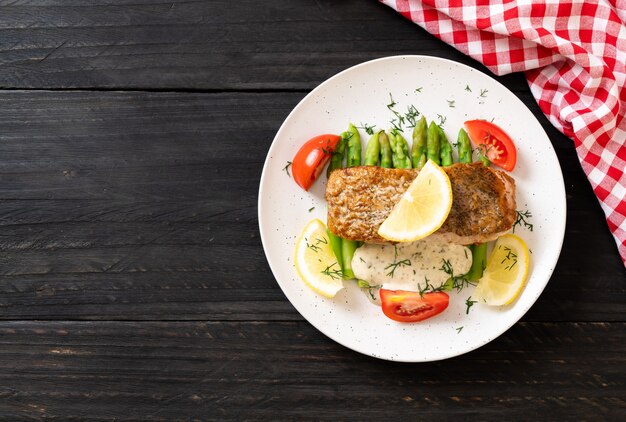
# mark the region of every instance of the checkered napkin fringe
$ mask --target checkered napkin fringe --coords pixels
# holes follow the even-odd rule
[[[621,258],[626,266],[626,118],[626,0],[549,1],[425,0],[380,0],[404,16],[465,54],[481,62],[497,75],[523,71],[537,103],[553,125],[574,141],[578,157],[606,216],[607,223],[615,238]]]

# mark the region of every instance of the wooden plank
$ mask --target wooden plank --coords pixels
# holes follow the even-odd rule
[[[406,364],[381,361],[358,354],[329,340],[305,322],[246,322],[234,323],[212,322],[2,322],[0,326],[0,418],[12,420],[19,418],[106,419],[138,420],[207,418],[215,420],[282,419],[315,420],[332,418],[354,420],[388,417],[392,408],[394,417],[414,417],[417,411],[424,420],[474,416],[480,420],[543,419],[548,411],[550,420],[622,420],[626,415],[626,383],[621,369],[626,363],[626,323],[521,323],[483,348],[454,359],[424,364]]]
[[[265,0],[261,6],[255,0],[228,1],[224,0],[200,1],[118,1],[113,3],[105,0],[65,1],[36,0],[27,2],[3,2],[0,18],[0,86],[4,88],[93,88],[120,89],[129,88],[152,89],[254,89],[308,90],[339,71],[364,61],[390,55],[409,54],[435,55],[477,65],[474,61],[436,39],[389,8],[375,1],[344,0],[340,2],[300,0],[295,1]],[[522,76],[500,78],[516,90],[528,91]]]
[[[0,116],[0,309],[0,319],[67,319],[302,320],[278,288],[263,254],[257,227],[257,192],[262,163],[277,127],[303,94],[297,93],[223,93],[219,94],[128,92],[0,92],[4,112]],[[568,195],[568,227],[562,256],[547,290],[525,319],[535,321],[623,321],[626,310],[625,273],[597,202],[577,162],[571,142],[551,131],[551,135],[562,164]]]

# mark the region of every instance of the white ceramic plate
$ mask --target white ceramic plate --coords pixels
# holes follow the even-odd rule
[[[312,325],[337,342],[358,352],[387,360],[413,362],[440,360],[466,353],[491,341],[516,323],[536,301],[550,278],[560,253],[565,230],[566,204],[563,178],[555,152],[545,132],[528,108],[503,85],[481,72],[459,63],[427,56],[396,56],[371,61],[350,68],[330,78],[311,92],[294,108],[277,133],[266,158],[259,190],[259,226],[265,253],[276,280],[291,303]],[[452,143],[466,119],[491,119],[507,131],[516,142],[518,153],[517,165],[512,174],[517,183],[517,209],[532,211],[533,231],[523,228],[515,230],[529,245],[532,263],[527,286],[513,305],[495,309],[477,303],[467,314],[465,301],[472,293],[473,287],[450,295],[450,306],[444,313],[419,323],[397,323],[385,317],[379,307],[371,303],[353,281],[343,282],[347,286],[332,299],[324,298],[307,288],[297,275],[293,263],[294,243],[307,222],[314,218],[326,221],[326,204],[323,198],[327,178],[321,176],[308,193],[299,188],[283,169],[306,140],[321,133],[339,133],[345,130],[349,122],[375,124],[377,128],[389,129],[393,116],[386,105],[390,103],[390,93],[397,104],[395,108],[402,113],[412,104],[430,120],[439,121],[445,117],[444,129]],[[365,142],[369,136],[361,129],[361,138]],[[410,129],[404,135],[410,140]]]

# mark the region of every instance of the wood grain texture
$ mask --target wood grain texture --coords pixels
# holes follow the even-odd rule
[[[26,91],[0,93],[0,100],[7,111],[0,116],[0,125],[5,133],[0,144],[0,249],[0,319],[106,319],[301,320],[279,289],[266,262],[259,240],[256,203],[261,165],[278,125],[303,95],[298,93],[221,93],[72,92]],[[568,225],[563,256],[546,291],[525,319],[536,321],[625,321],[626,307],[625,273],[595,198],[579,167],[572,164],[576,158],[571,143],[560,136],[553,141],[562,161],[568,196]]]
[[[626,384],[621,369],[626,362],[626,324],[619,323],[520,323],[499,338],[474,352],[449,361],[420,364],[406,364],[375,360],[355,353],[322,336],[306,322],[116,322],[24,322],[0,324],[0,398],[3,404],[0,417],[9,418],[17,413],[37,419],[92,418],[96,420],[191,420],[317,420],[338,417],[343,420],[380,420],[389,416],[440,420],[474,417],[484,420],[621,420],[626,414]]]
[[[355,64],[372,59],[396,54],[418,54],[435,55],[477,65],[474,61],[427,34],[389,8],[375,1],[342,0],[260,1],[251,0],[171,1],[130,1],[87,0],[83,1],[65,1],[5,2],[0,15],[0,86],[6,88],[115,88],[221,90],[310,89],[332,75]],[[513,77],[516,89],[528,90],[523,78]]]
[[[210,1],[110,0],[0,0],[0,373],[0,420],[386,420],[390,417],[431,420],[626,420],[626,274],[596,199],[580,167],[572,143],[552,127],[536,105],[521,74],[496,78],[524,102],[543,125],[557,152],[564,176],[568,205],[567,228],[561,257],[548,287],[523,320],[490,344],[453,360],[424,364],[403,364],[372,359],[335,344],[301,318],[278,287],[263,254],[257,223],[257,191],[264,158],[279,125],[308,91],[333,74],[362,61],[397,54],[424,54],[454,59],[486,72],[485,68],[431,36],[376,0]]]

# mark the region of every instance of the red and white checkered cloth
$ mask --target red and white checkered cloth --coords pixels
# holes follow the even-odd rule
[[[543,112],[561,132],[573,139],[580,162],[606,215],[608,225],[615,238],[622,260],[626,266],[626,76],[626,0],[532,0],[513,1],[507,0],[380,0],[432,34],[487,66],[493,73],[500,75],[520,71],[524,71],[531,91]]]

